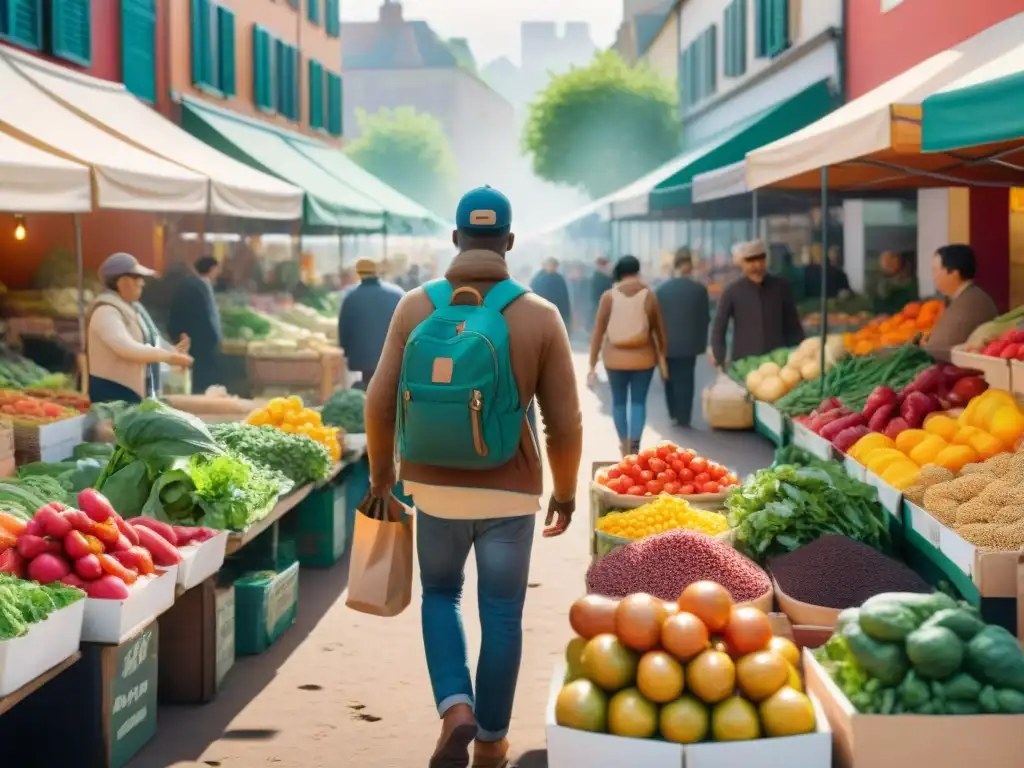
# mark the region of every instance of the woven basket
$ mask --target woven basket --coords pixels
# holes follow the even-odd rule
[[[612,509],[634,509],[653,500],[653,496],[634,496],[615,493],[606,487],[594,481],[591,485],[592,492],[601,500],[603,508]],[[674,495],[673,498],[684,500],[694,507],[707,510],[716,511],[722,509],[729,492],[723,492],[716,494],[703,494],[686,496],[682,495]]]

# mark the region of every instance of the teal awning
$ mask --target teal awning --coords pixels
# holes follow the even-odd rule
[[[826,115],[838,105],[839,99],[833,91],[829,80],[825,79],[724,131],[714,138],[688,150],[627,186],[599,200],[589,203],[574,214],[545,229],[545,234],[565,228],[574,223],[596,215],[606,219],[642,218],[659,211],[684,208],[692,204],[692,183],[695,176],[713,171],[742,161],[748,152],[796,131]]]
[[[1024,40],[1015,46],[922,101],[922,152],[937,152],[1024,139]],[[1024,14],[1018,14],[1018,19],[1024,22]]]
[[[319,167],[349,187],[362,193],[379,205],[384,211],[389,233],[404,234],[436,233],[452,227],[424,207],[399,192],[360,166],[339,150],[305,138],[296,136],[288,139],[289,143]]]
[[[182,125],[188,132],[224,153],[257,169],[278,177],[302,189],[305,193],[303,224],[313,227],[323,227],[361,232],[381,231],[385,223],[385,212],[383,206],[364,193],[354,189],[325,170],[290,143],[289,138],[297,135],[185,97],[182,107]]]

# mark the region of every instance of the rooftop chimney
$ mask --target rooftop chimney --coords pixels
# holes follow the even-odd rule
[[[404,20],[403,17],[403,9],[401,3],[394,0],[385,0],[379,10],[379,22],[385,24],[402,24]]]

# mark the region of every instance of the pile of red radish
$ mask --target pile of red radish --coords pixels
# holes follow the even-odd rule
[[[39,509],[19,534],[14,547],[0,553],[0,571],[46,584],[58,581],[84,590],[90,598],[125,599],[130,595],[128,587],[142,578],[157,575],[156,568],[175,565],[183,560],[178,547],[211,539],[218,533],[210,529],[178,527],[145,517],[124,521],[103,494],[88,488],[77,496],[79,509],[72,509],[54,501]]]

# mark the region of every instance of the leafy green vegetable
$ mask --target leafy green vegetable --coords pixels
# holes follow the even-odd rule
[[[220,311],[221,324],[224,337],[228,339],[263,339],[270,335],[273,326],[264,316],[248,307],[223,307]]]
[[[887,514],[878,501],[876,489],[847,476],[841,465],[834,462],[817,462],[811,466],[801,467],[786,465],[760,470],[743,485],[733,490],[726,501],[727,515],[730,528],[735,530],[736,545],[760,560],[780,552],[792,551],[826,534],[837,534],[860,540],[878,549],[884,549],[888,544]]]
[[[72,453],[72,458],[77,460],[86,459],[93,459],[102,460],[104,463],[112,457],[115,449],[115,445],[110,443],[96,442],[84,442],[75,446]]]
[[[255,426],[234,422],[212,425],[210,431],[229,452],[243,457],[254,463],[268,468],[285,476],[297,486],[320,481],[328,475],[331,467],[330,455],[323,445],[305,436],[290,434],[269,426]]]
[[[8,640],[23,636],[28,633],[31,625],[45,619],[50,613],[70,605],[85,597],[85,593],[78,589],[60,584],[41,585],[35,582],[22,580],[9,575],[0,573],[0,641]]]
[[[347,389],[333,393],[322,409],[321,415],[323,423],[332,426],[339,427],[347,433],[365,433],[364,415],[365,403],[365,391],[357,389]]]
[[[139,459],[128,464],[107,477],[102,485],[102,492],[122,517],[130,518],[139,516],[150,494],[152,485],[146,463]],[[94,486],[98,488],[98,478]]]
[[[27,520],[32,518],[36,511],[47,503],[56,499],[45,499],[40,497],[37,492],[30,488],[23,487],[17,478],[5,478],[0,484],[0,507]]]
[[[785,366],[792,351],[790,348],[780,348],[763,355],[754,355],[742,358],[734,362],[729,368],[728,375],[745,387],[745,380],[748,375],[766,362],[772,362],[781,367]]]

